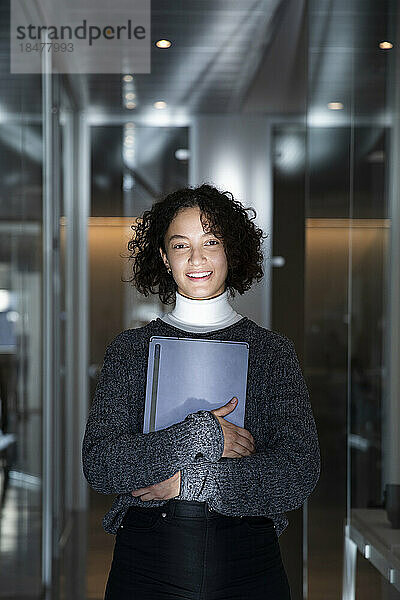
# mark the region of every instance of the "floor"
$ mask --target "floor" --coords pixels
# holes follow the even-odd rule
[[[10,486],[0,519],[0,600],[38,600],[41,596],[40,576],[41,572],[41,511],[39,490]],[[309,540],[309,600],[341,600],[341,582],[338,577],[342,567],[342,554],[336,550],[341,547],[341,533],[334,516],[334,510],[330,509],[318,516],[314,511],[314,522]],[[89,518],[86,526],[88,550],[85,572],[86,580],[82,582],[82,589],[86,586],[86,600],[103,600],[105,586],[112,558],[115,537],[103,531],[101,522],[114,497],[101,495],[89,490],[90,505]],[[400,593],[384,579],[368,561],[358,554],[357,559],[357,577],[356,600],[400,600]],[[290,552],[283,538],[290,533],[283,533],[281,544],[284,563],[288,558],[285,553]],[[60,592],[59,598],[50,600],[62,600],[65,596]],[[75,594],[74,599],[78,600],[79,595]],[[80,557],[75,560],[80,564]]]

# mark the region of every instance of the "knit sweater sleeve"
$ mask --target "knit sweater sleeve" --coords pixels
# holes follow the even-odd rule
[[[217,420],[209,411],[201,410],[190,414],[182,421],[158,431],[146,433],[140,433],[133,431],[130,403],[134,403],[134,368],[127,369],[127,360],[117,340],[118,336],[107,348],[90,410],[82,443],[82,455],[83,473],[89,484],[95,491],[106,494],[128,493],[136,489],[148,486],[170,478],[180,469],[188,466],[194,462],[197,454],[202,454],[211,463],[219,459],[223,453],[224,443],[223,434]]]
[[[272,515],[299,508],[315,488],[320,476],[320,454],[317,431],[307,388],[299,363],[293,342],[284,336],[272,363],[267,387],[264,391],[266,397],[264,417],[267,421],[268,439],[263,441],[262,448],[251,455],[239,458],[221,458],[218,462],[210,463],[206,460],[192,464],[182,469],[180,498],[204,501],[209,500],[212,507],[224,514],[240,515]]]

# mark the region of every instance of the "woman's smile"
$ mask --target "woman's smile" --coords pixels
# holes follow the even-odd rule
[[[205,281],[210,279],[213,273],[212,271],[203,271],[195,273],[197,272],[186,273],[187,277],[193,281]]]

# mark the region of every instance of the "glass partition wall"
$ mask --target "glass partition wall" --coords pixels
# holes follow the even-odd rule
[[[71,428],[65,391],[67,376],[66,352],[71,313],[66,306],[68,245],[70,241],[66,205],[70,198],[71,164],[64,160],[70,124],[66,114],[70,109],[68,96],[58,75],[13,75],[2,70],[0,127],[0,464],[0,598],[42,598],[52,589],[53,597],[64,598],[63,587],[65,581],[63,559],[68,545],[70,524],[67,512],[71,478],[68,469],[67,436]],[[2,28],[9,23],[1,21]]]
[[[3,100],[3,108],[0,126],[0,251],[0,480],[1,502],[0,537],[0,560],[1,597],[23,596],[27,591],[39,595],[41,588],[41,569],[42,459],[40,450],[42,438],[41,353],[42,343],[41,319],[42,251],[42,157],[43,137],[42,130],[41,83],[40,76],[30,76],[19,80]]]
[[[397,91],[398,49],[398,4],[384,1],[351,2],[311,0],[309,4],[309,65],[307,125],[306,208],[305,360],[321,442],[322,469],[320,483],[308,506],[308,598],[334,597],[371,599],[400,598],[399,431],[398,364],[398,275],[399,252],[395,250],[399,225]]]

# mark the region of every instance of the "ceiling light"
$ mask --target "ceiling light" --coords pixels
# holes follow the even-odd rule
[[[124,191],[128,191],[132,189],[134,185],[134,180],[133,176],[129,173],[127,173],[123,175],[123,189]]]
[[[165,101],[158,101],[153,104],[154,108],[158,109],[162,109],[166,108],[167,104]]]
[[[379,47],[382,49],[389,49],[393,48],[393,44],[387,41],[382,41],[384,42],[380,42]]]
[[[131,92],[129,92],[125,94],[125,98],[128,100],[131,100],[135,98],[135,93]]]
[[[20,316],[18,312],[16,311],[9,311],[6,313],[6,317],[7,321],[12,322],[16,322],[18,321]]]
[[[0,292],[0,312],[5,312],[10,306],[11,308],[11,292],[7,289],[1,289]]]
[[[301,135],[294,133],[287,133],[277,137],[275,144],[276,148],[275,163],[279,170],[289,173],[296,173],[301,169],[304,159],[304,143]]]
[[[132,102],[133,101],[128,101],[125,106],[126,106],[127,109],[132,109],[136,107],[136,103]]]
[[[340,110],[344,108],[344,105],[340,102],[329,102],[328,105],[327,105],[330,110]]]
[[[158,47],[163,49],[168,48],[171,46],[171,42],[170,41],[165,39],[160,39],[162,40],[159,40],[154,44]]]
[[[131,75],[125,75],[123,78],[124,81],[127,82],[131,82],[133,80],[133,76]]]
[[[182,148],[175,150],[175,158],[178,160],[188,160],[190,156],[190,152],[189,149]]]

